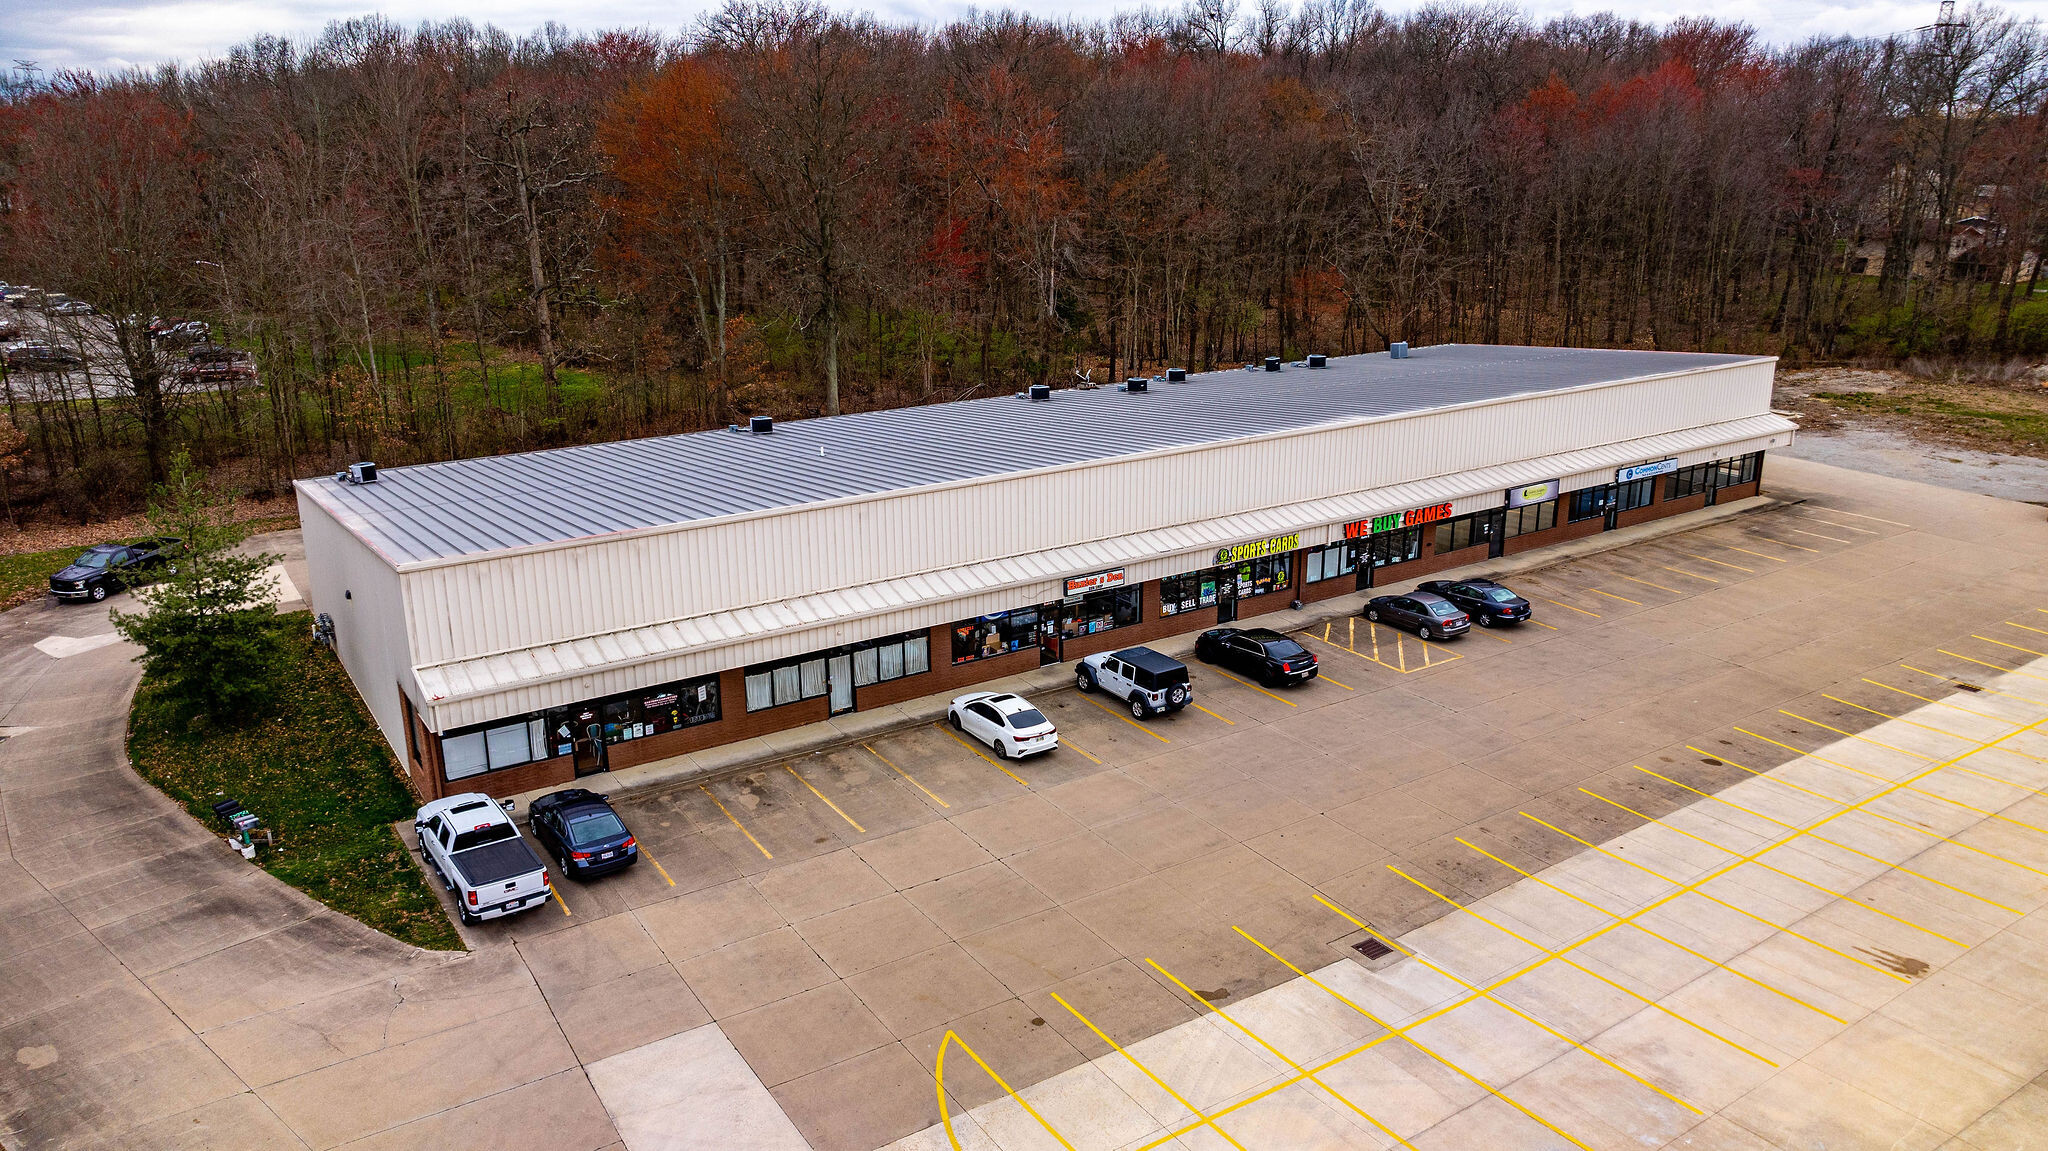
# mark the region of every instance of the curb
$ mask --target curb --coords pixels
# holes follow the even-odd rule
[[[944,721],[953,693],[940,693],[865,712],[855,712],[804,726],[610,772],[603,772],[510,796],[523,807],[540,796],[572,785],[616,797],[696,785],[736,775],[761,766],[857,744],[874,738]],[[1429,579],[1496,577],[1531,571],[1797,502],[1760,495],[1488,561],[1427,574]],[[1259,625],[1285,632],[1358,614],[1370,596],[1413,588],[1406,582],[1349,593],[1300,608],[1260,613]],[[986,682],[970,689],[1044,695],[1072,688],[1071,663],[1065,662]],[[1178,658],[1190,657],[1200,629],[1147,642],[1146,646]]]

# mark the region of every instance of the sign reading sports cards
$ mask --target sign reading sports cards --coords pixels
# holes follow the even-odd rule
[[[1300,546],[1299,533],[1291,533],[1286,535],[1219,549],[1215,560],[1219,565],[1230,564],[1294,550]]]

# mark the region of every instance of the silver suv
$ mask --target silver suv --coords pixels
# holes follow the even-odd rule
[[[1076,666],[1076,688],[1083,693],[1098,691],[1125,700],[1133,716],[1143,719],[1162,712],[1179,712],[1193,700],[1186,664],[1145,647],[1133,647],[1110,653],[1100,653],[1084,657]]]

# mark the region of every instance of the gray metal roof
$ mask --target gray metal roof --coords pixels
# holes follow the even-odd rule
[[[778,423],[765,437],[719,430],[380,470],[377,483],[354,487],[325,476],[299,484],[394,564],[457,557],[848,497],[1080,463],[1151,451],[1755,360],[1741,355],[1479,345],[1438,345],[1395,361],[1384,353],[1332,358],[1326,370],[1291,366],[1276,374],[1239,369],[1192,374],[1184,384],[1153,383],[1146,394],[1058,389],[1049,403],[1009,395]]]

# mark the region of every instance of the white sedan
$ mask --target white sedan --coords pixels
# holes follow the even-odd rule
[[[953,727],[987,743],[999,758],[1016,758],[1051,751],[1059,745],[1056,727],[1037,709],[1022,697],[1010,693],[978,692],[954,698],[949,709],[949,720]]]

